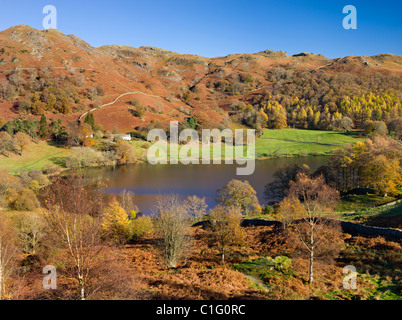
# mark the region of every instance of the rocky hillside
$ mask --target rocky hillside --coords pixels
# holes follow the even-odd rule
[[[402,57],[389,54],[366,57],[349,57],[329,59],[321,55],[306,53],[289,56],[285,52],[268,50],[252,54],[235,54],[211,59],[193,55],[181,54],[153,47],[136,48],[116,45],[107,45],[96,48],[73,35],[66,35],[56,30],[37,30],[25,25],[19,25],[0,32],[0,117],[6,120],[22,117],[37,120],[42,113],[49,119],[77,120],[83,113],[111,102],[117,101],[93,112],[96,122],[109,130],[115,129],[126,131],[149,124],[152,120],[166,123],[171,120],[183,121],[191,115],[195,115],[200,124],[209,125],[224,124],[240,103],[255,105],[261,98],[278,101],[287,108],[292,108],[292,102],[287,104],[282,100],[286,96],[303,101],[300,105],[324,109],[328,103],[324,98],[330,94],[335,104],[340,104],[340,99],[346,94],[352,96],[372,92],[380,93],[385,92],[394,94],[399,98],[401,93]],[[324,78],[329,87],[325,89],[319,82]],[[140,116],[131,110],[141,108]],[[318,86],[321,90],[315,90],[313,86]],[[121,94],[127,94],[118,99]]]

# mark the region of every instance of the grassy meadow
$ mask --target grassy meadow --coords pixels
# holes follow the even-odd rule
[[[71,154],[71,150],[61,145],[41,141],[38,143],[30,143],[24,151],[22,156],[15,154],[11,155],[10,157],[0,156],[0,169],[4,169],[10,172],[16,172],[24,170],[42,169],[49,165],[53,165],[55,164],[64,168],[66,159]]]
[[[330,155],[335,149],[340,148],[345,145],[359,141],[364,141],[364,138],[359,138],[359,134],[355,132],[351,132],[347,133],[332,131],[304,130],[300,129],[286,129],[278,130],[266,129],[261,137],[256,141],[256,157],[259,158],[304,156],[309,155]]]
[[[359,141],[364,141],[365,139],[359,137],[359,133],[355,132],[351,132],[347,133],[332,131],[304,130],[300,129],[282,129],[280,130],[266,129],[261,137],[257,138],[255,146],[255,155],[256,159],[262,159],[288,157],[311,156],[329,155],[333,153],[335,149],[341,148],[345,145]],[[201,148],[195,147],[193,151],[187,150],[189,157],[191,152],[192,158],[201,158],[202,154]],[[222,142],[221,151],[221,158],[225,158],[225,147]],[[171,149],[168,145],[166,150],[169,159]],[[243,154],[246,158],[246,147],[243,147]],[[178,146],[178,152],[182,151],[183,145]],[[210,153],[212,159],[213,148],[211,145]],[[172,155],[177,155],[177,152],[173,152]]]
[[[364,139],[358,137],[358,133],[345,133],[330,131],[324,131],[293,129],[272,130],[266,129],[261,137],[256,140],[255,151],[255,155],[257,159],[319,155],[330,155],[334,150],[347,144],[359,141],[364,141]],[[0,156],[0,168],[12,172],[16,172],[23,170],[42,169],[49,165],[56,164],[63,168],[65,165],[66,158],[72,154],[71,149],[57,144],[42,141],[38,143],[31,143],[24,152],[23,156],[13,155],[8,158],[4,156]],[[145,141],[131,141],[135,155],[139,161],[147,161],[147,151],[151,144]],[[195,152],[191,155],[198,159],[201,158],[202,153],[201,148],[194,148]],[[225,159],[225,147],[222,143],[221,152],[221,158]],[[179,145],[178,150],[183,152],[183,145]],[[167,149],[168,159],[170,154],[170,148],[168,145]],[[212,159],[213,149],[211,145],[210,153]],[[245,147],[242,153],[246,156]]]

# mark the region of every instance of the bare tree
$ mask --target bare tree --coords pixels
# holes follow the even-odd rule
[[[9,157],[12,153],[16,152],[17,147],[15,143],[15,141],[8,133],[3,131],[4,132],[0,132],[0,154],[5,155],[3,156]]]
[[[160,197],[157,201],[155,223],[154,222],[155,229],[158,235],[158,244],[164,264],[166,268],[175,268],[180,259],[185,258],[189,251],[191,243],[191,238],[189,233],[191,224],[191,219],[187,212],[186,208],[177,195],[172,195],[165,197]]]
[[[279,168],[274,174],[275,180],[269,183],[265,186],[264,195],[267,200],[271,200],[276,199],[282,200],[286,195],[286,191],[289,187],[289,183],[294,180],[299,172],[309,173],[310,169],[305,165],[301,166],[297,165],[286,165]]]
[[[27,213],[19,213],[12,216],[12,221],[14,225],[16,237],[22,248],[22,251],[27,254],[34,255],[36,254],[41,241],[42,241],[46,234],[46,226],[45,218],[43,213],[35,212],[31,212]]]
[[[9,223],[4,217],[0,216],[0,300],[7,298],[6,290],[8,281],[10,277],[14,271],[15,265],[15,259],[17,251],[14,241],[14,236],[11,227]]]
[[[66,212],[54,207],[50,212],[48,220],[51,225],[55,235],[66,250],[67,254],[71,260],[71,271],[66,271],[68,277],[76,282],[79,292],[80,299],[85,300],[89,295],[87,291],[91,281],[91,272],[94,267],[96,260],[99,256],[103,246],[100,239],[100,228],[101,222],[99,217],[92,217],[78,212],[72,213]]]
[[[186,208],[190,216],[192,216],[195,222],[199,221],[207,212],[208,207],[205,201],[205,197],[201,198],[198,197],[194,195],[186,198],[185,203]]]
[[[47,209],[51,210],[55,206],[59,208],[61,211],[75,213],[86,214],[94,217],[101,216],[103,213],[105,205],[104,196],[98,192],[89,192],[93,189],[96,190],[106,186],[97,182],[93,185],[85,186],[82,176],[76,172],[72,172],[71,176],[65,177],[58,177],[51,185],[46,187],[42,192],[42,201]]]
[[[281,204],[282,214],[286,214],[290,215],[289,221],[291,220],[294,225],[299,236],[300,241],[309,254],[310,265],[309,268],[309,283],[313,283],[313,270],[315,255],[320,246],[330,239],[334,239],[335,233],[339,232],[339,223],[335,220],[329,218],[328,213],[331,212],[339,200],[339,193],[334,189],[325,184],[325,179],[321,176],[312,179],[304,173],[297,173],[295,181],[290,181],[287,196]]]
[[[118,200],[118,201],[120,205],[130,217],[134,214],[134,217],[131,218],[135,218],[135,215],[138,210],[138,208],[134,203],[134,193],[125,189],[124,189],[122,193],[119,195]]]
[[[90,192],[85,188],[81,177],[77,176],[73,176],[66,179],[61,178],[55,181],[51,187],[49,187],[45,195],[45,203],[49,210],[48,221],[54,234],[54,239],[58,248],[64,249],[69,258],[65,270],[67,277],[73,280],[76,284],[79,291],[79,295],[80,299],[85,300],[90,294],[89,290],[97,278],[94,274],[98,260],[102,260],[100,254],[103,248],[100,232],[101,220],[103,212],[103,198],[98,192]]]

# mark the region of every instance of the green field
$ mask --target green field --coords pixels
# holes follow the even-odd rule
[[[353,221],[359,223],[370,224],[370,225],[390,227],[401,228],[402,226],[402,201],[396,204],[391,206],[367,207],[352,213],[343,213],[340,217],[341,219]]]
[[[337,211],[340,212],[355,212],[367,208],[372,208],[383,205],[390,202],[397,200],[399,198],[390,196],[386,197],[373,193],[374,194],[354,195],[349,195],[342,197],[342,203],[338,206]]]
[[[329,131],[323,131],[292,129],[272,130],[266,129],[262,137],[258,138],[256,142],[256,158],[261,159],[279,157],[289,157],[315,155],[329,155],[336,149],[353,142],[360,141],[364,141],[364,139],[358,137],[358,133],[344,133]],[[60,145],[44,142],[30,144],[24,152],[24,156],[14,155],[9,158],[0,155],[0,169],[5,169],[12,172],[17,172],[23,169],[29,170],[34,169],[42,169],[48,165],[55,164],[64,167],[66,158],[71,154],[71,150]],[[147,150],[151,144],[143,141],[133,141],[132,143],[137,160],[143,161],[147,161]],[[221,152],[221,157],[225,158],[225,147],[222,143]],[[199,148],[194,156],[200,159],[201,151]],[[212,158],[213,150],[211,146],[210,153]],[[168,156],[170,152],[169,146],[167,150]],[[179,145],[179,150],[184,147]]]
[[[331,131],[303,130],[301,129],[288,129],[274,130],[266,129],[261,137],[257,139],[255,147],[255,155],[257,159],[306,156],[317,155],[329,155],[333,153],[335,149],[340,148],[348,144],[366,140],[359,137],[359,134],[355,132],[346,133]],[[200,158],[201,150],[199,149],[192,155],[196,158]],[[221,153],[223,159],[225,153],[224,144],[222,144]],[[167,152],[170,156],[170,149],[168,145]],[[181,145],[178,150],[181,150]],[[212,156],[212,147],[211,154]]]
[[[71,154],[71,150],[62,146],[42,141],[38,143],[32,143],[28,145],[26,150],[24,150],[23,156],[13,155],[9,158],[4,156],[0,156],[0,169],[4,169],[11,172],[17,172],[23,170],[41,169],[49,165],[53,165],[55,164],[63,167],[65,163],[65,159]]]
[[[352,132],[346,133],[331,131],[305,130],[299,129],[293,129],[271,130],[267,129],[261,137],[256,141],[256,157],[258,158],[306,156],[307,155],[330,155],[335,149],[340,148],[345,145],[359,141],[364,141],[364,139],[359,137],[358,133]]]

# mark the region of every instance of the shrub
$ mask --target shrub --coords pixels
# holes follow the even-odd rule
[[[115,148],[116,154],[118,161],[119,164],[134,163],[136,162],[136,159],[132,145],[128,142],[123,140],[119,140],[115,145]]]
[[[138,100],[132,100],[134,101],[130,101],[129,104],[134,107],[135,107],[135,109],[131,109],[131,107],[129,110],[132,115],[136,117],[142,118],[145,113],[145,109],[140,103]]]
[[[40,204],[33,190],[29,189],[24,189],[21,194],[19,194],[14,204],[15,209],[21,211],[31,211],[40,207]]]
[[[103,164],[104,158],[102,154],[90,148],[82,147],[72,147],[73,154],[67,159],[66,164],[67,168],[73,169],[74,168],[78,168],[96,166]]]
[[[96,130],[94,133],[94,137],[97,139],[101,139],[105,136],[104,135],[103,131],[99,130]]]
[[[52,164],[48,165],[43,168],[43,173],[48,175],[52,175],[59,174],[61,170],[61,169],[58,165]]]
[[[153,227],[153,222],[151,218],[151,217],[146,216],[142,216],[130,221],[130,235],[131,239],[138,239],[151,232]]]
[[[264,215],[269,215],[273,213],[274,211],[273,207],[269,205],[266,205],[263,212]]]

